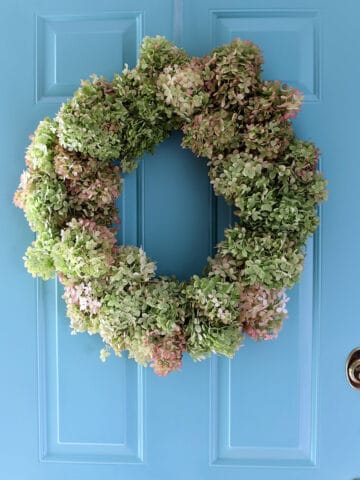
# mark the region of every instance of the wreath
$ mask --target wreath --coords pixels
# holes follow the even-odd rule
[[[277,81],[261,81],[262,56],[259,48],[251,42],[238,39],[215,49],[204,58],[190,58],[187,53],[162,37],[147,38],[143,42],[137,66],[115,75],[111,82],[96,76],[84,81],[71,99],[63,105],[53,120],[46,118],[38,125],[26,154],[27,170],[22,174],[19,188],[14,197],[15,204],[23,209],[30,226],[38,235],[24,256],[26,267],[31,274],[46,280],[56,275],[64,286],[64,297],[73,332],[99,333],[105,344],[100,356],[104,361],[112,349],[119,356],[124,349],[140,364],[152,366],[157,374],[164,375],[180,368],[184,351],[196,360],[205,358],[212,352],[232,357],[243,341],[245,333],[256,340],[275,338],[287,314],[285,290],[298,281],[303,268],[305,239],[316,230],[318,223],[316,205],[326,198],[325,181],[317,170],[318,151],[314,144],[295,138],[291,120],[300,109],[302,98],[300,92]],[[202,276],[193,275],[188,281],[179,281],[174,277],[156,276],[156,265],[140,247],[116,244],[118,216],[115,202],[121,192],[121,173],[135,171],[140,157],[180,128],[183,133],[182,147],[189,148],[195,155],[208,158],[209,176],[215,193],[235,207],[236,222],[224,231],[224,240],[219,243]]]

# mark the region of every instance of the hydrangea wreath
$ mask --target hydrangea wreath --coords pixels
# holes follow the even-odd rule
[[[163,37],[144,38],[137,66],[115,75],[111,82],[97,76],[85,81],[70,100],[62,106],[54,120],[47,118],[39,123],[26,154],[27,170],[22,174],[20,186],[15,195],[15,204],[24,210],[28,221],[37,238],[26,251],[25,264],[29,272],[46,280],[57,274],[65,289],[64,297],[73,332],[99,333],[106,344],[100,355],[103,360],[113,351],[119,356],[124,349],[140,364],[150,364],[160,376],[180,368],[184,351],[195,359],[203,359],[212,352],[232,357],[241,344],[245,333],[255,339],[270,339],[276,336],[287,313],[285,289],[297,283],[303,267],[305,241],[316,229],[318,221],[315,205],[326,198],[325,181],[317,170],[318,150],[313,144],[296,138],[290,120],[300,109],[302,98],[300,92],[277,81],[261,81],[262,56],[259,48],[249,41],[236,40],[217,48],[204,58],[192,58]],[[236,207],[237,223],[225,230],[224,240],[218,244],[216,254],[209,261],[203,276],[194,275],[185,283],[173,277],[157,277],[155,264],[140,247],[116,244],[116,225],[119,221],[115,202],[121,192],[121,172],[134,172],[139,158],[179,128],[184,132],[182,146],[190,149],[195,155],[208,158],[209,174],[215,193]]]

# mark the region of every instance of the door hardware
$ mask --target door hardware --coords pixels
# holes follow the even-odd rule
[[[359,347],[352,350],[349,355],[346,364],[346,372],[348,381],[351,386],[355,389],[360,390],[360,349]]]

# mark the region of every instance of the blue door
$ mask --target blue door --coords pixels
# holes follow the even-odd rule
[[[358,219],[360,164],[358,160],[359,114],[358,80],[360,76],[358,25],[360,9],[358,1],[290,0],[101,0],[2,0],[0,7],[0,44],[2,73],[0,78],[1,198],[1,314],[0,478],[10,480],[94,480],[98,478],[144,480],[351,480],[360,477],[360,394],[347,384],[344,365],[349,351],[360,345],[359,298],[359,249],[360,223]],[[322,150],[322,168],[329,182],[330,198],[321,211],[321,227],[308,244],[305,270],[300,284],[291,292],[290,315],[277,341],[256,343],[249,339],[233,361],[216,357],[198,364],[186,357],[182,371],[162,378],[124,358],[112,357],[104,364],[99,361],[100,338],[84,334],[71,336],[59,285],[55,281],[37,282],[26,273],[21,258],[33,237],[21,213],[11,203],[24,163],[24,151],[38,122],[46,116],[53,117],[61,105],[76,89],[80,80],[94,73],[110,78],[127,63],[134,67],[142,36],[166,35],[193,55],[203,55],[213,47],[239,37],[255,41],[265,53],[264,77],[285,81],[305,92],[305,104],[294,125],[300,138],[315,142]],[[119,241],[139,245],[157,262],[159,272],[184,278],[201,271],[232,217],[228,206],[212,197],[205,161],[180,148],[180,133],[176,133],[142,161],[138,171],[127,177],[121,206],[122,228]]]

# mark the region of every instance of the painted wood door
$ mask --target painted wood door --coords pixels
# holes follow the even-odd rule
[[[17,480],[167,479],[221,480],[350,480],[360,477],[360,393],[348,387],[343,369],[348,352],[360,343],[358,256],[360,225],[358,218],[360,164],[358,160],[359,99],[357,93],[360,74],[358,29],[360,6],[355,0],[340,2],[325,0],[120,0],[2,0],[0,7],[0,46],[2,73],[0,78],[1,198],[1,314],[0,479]],[[290,317],[277,341],[259,344],[248,340],[233,362],[217,357],[195,364],[187,357],[182,371],[163,379],[125,359],[110,358],[105,365],[98,360],[100,339],[83,334],[71,337],[59,286],[54,282],[35,282],[24,270],[21,258],[32,237],[21,212],[10,203],[23,167],[28,138],[43,117],[52,116],[83,79],[93,72],[110,77],[126,63],[133,67],[143,35],[165,35],[195,55],[202,55],[215,46],[237,37],[256,41],[265,53],[264,77],[283,80],[305,92],[305,105],[295,124],[298,135],[322,147],[322,167],[330,185],[330,198],[321,211],[322,227],[308,245],[307,261],[301,284],[291,292]],[[180,148],[180,135],[176,133],[143,161],[136,174],[126,177],[124,199],[121,208],[123,225],[120,241],[143,246],[162,272],[185,277],[200,271],[231,217],[228,207],[212,198],[205,162]]]

